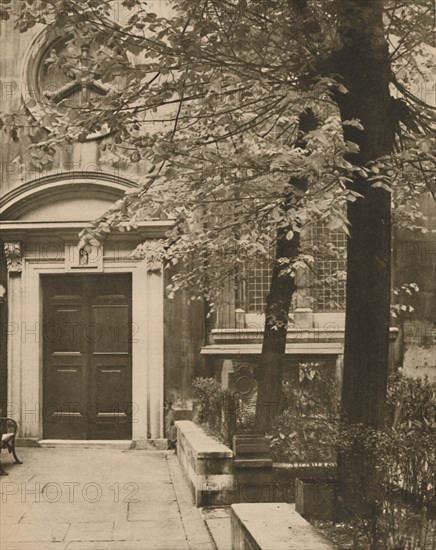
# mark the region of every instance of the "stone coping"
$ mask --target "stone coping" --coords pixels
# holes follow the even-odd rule
[[[232,550],[331,550],[335,548],[319,534],[312,525],[299,515],[292,504],[280,503],[246,503],[242,504],[232,504],[231,509]]]
[[[196,458],[233,458],[233,453],[231,449],[222,443],[215,440],[210,436],[209,436],[197,425],[191,421],[185,420],[175,421],[176,427],[185,438],[188,439],[189,443]]]
[[[304,468],[308,469],[313,468],[337,469],[337,463],[333,462],[298,462],[290,463],[276,462],[272,465],[277,468],[288,470],[299,470]]]
[[[286,346],[286,355],[328,355],[335,356],[343,354],[343,346],[342,342],[320,342],[322,343],[306,342],[290,343],[288,342]],[[262,347],[262,343],[227,343],[223,342],[218,344],[210,344],[203,347],[200,352],[201,355],[261,355]]]

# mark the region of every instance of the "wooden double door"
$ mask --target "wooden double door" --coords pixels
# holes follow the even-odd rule
[[[60,275],[43,277],[43,436],[47,439],[128,439],[132,438],[132,406],[131,275],[96,275]]]

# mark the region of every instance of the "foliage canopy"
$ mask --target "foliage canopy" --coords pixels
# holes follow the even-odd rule
[[[423,225],[417,196],[432,189],[431,176],[435,160],[430,140],[434,110],[423,93],[429,90],[433,51],[433,3],[428,0],[413,3],[394,0],[385,2],[385,33],[390,46],[392,101],[395,105],[397,151],[366,164],[359,161],[357,144],[345,140],[336,100],[349,92],[334,72],[332,60],[342,46],[337,21],[339,10],[353,9],[353,2],[334,0],[181,0],[170,3],[123,0],[118,4],[105,0],[50,0],[1,4],[5,20],[15,8],[16,25],[22,33],[41,23],[60,27],[69,47],[48,59],[48,70],[80,70],[83,77],[96,79],[107,86],[107,93],[90,95],[79,105],[71,106],[65,98],[57,102],[45,98],[45,116],[39,125],[25,112],[4,116],[4,129],[14,140],[25,139],[33,164],[42,170],[49,170],[58,146],[73,141],[85,142],[90,134],[110,129],[101,147],[101,163],[126,170],[137,164],[141,187],[116,203],[82,238],[82,247],[94,240],[102,240],[111,229],[127,221],[130,228],[143,218],[173,217],[176,224],[164,242],[142,247],[141,253],[160,255],[174,265],[182,258],[195,257],[201,259],[173,279],[173,289],[188,283],[194,296],[206,296],[213,306],[224,279],[242,264],[267,257],[279,230],[286,230],[289,239],[317,220],[347,232],[345,204],[360,196],[348,186],[356,174],[392,193],[397,219],[412,228]],[[302,113],[312,112],[319,124],[302,139],[298,120]],[[314,256],[302,244],[299,256],[288,264],[289,274],[298,266],[310,266]],[[84,65],[81,58],[84,44],[95,53]],[[359,132],[363,131],[360,120],[345,121]],[[295,180],[307,182],[303,190],[289,183]]]

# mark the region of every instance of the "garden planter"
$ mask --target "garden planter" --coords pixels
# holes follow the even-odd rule
[[[333,479],[304,479],[296,478],[296,499],[295,506],[298,513],[307,519],[312,519],[334,520],[337,508],[337,482]]]
[[[268,437],[260,434],[246,434],[242,435],[233,435],[233,442],[234,464],[235,468],[240,468],[244,469],[249,468],[256,468],[254,469],[264,468],[271,469],[273,465],[270,448],[270,442]]]

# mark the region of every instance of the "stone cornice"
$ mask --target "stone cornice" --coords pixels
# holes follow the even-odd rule
[[[71,237],[78,239],[78,234],[83,228],[91,226],[84,222],[29,222],[17,220],[19,221],[10,221],[0,222],[0,232],[4,241],[13,239],[15,240],[47,235],[61,237],[67,239]],[[139,239],[152,238],[160,238],[164,237],[166,232],[174,225],[174,220],[150,220],[148,221],[138,222],[135,230],[121,232],[115,229],[112,233],[108,235],[108,239],[115,237],[119,239],[131,240],[135,238]]]

